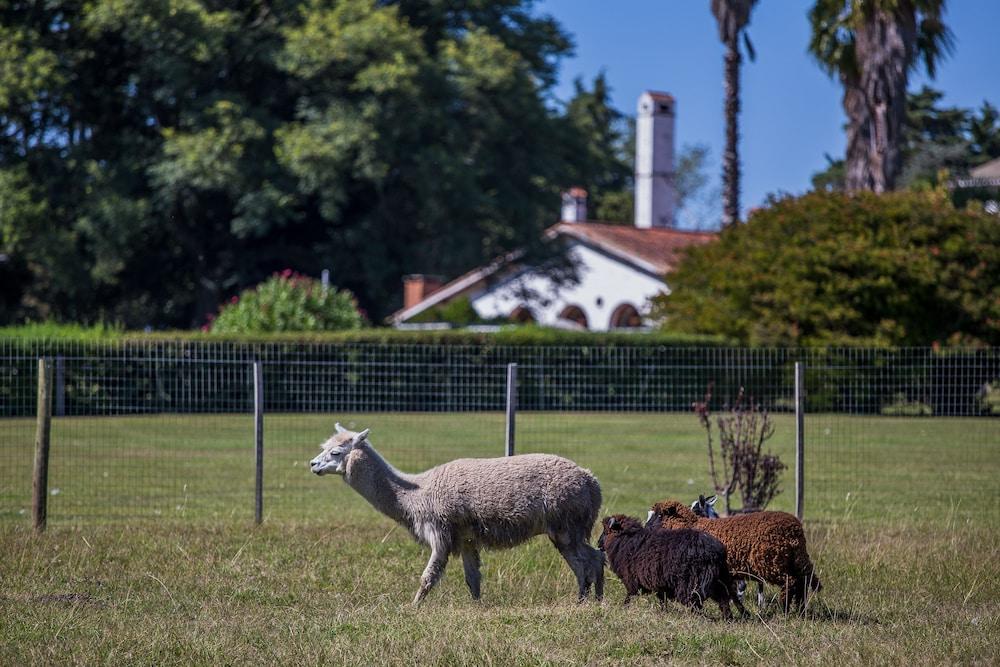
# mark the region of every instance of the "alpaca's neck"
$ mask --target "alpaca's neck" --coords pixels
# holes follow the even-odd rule
[[[344,477],[345,481],[366,499],[375,508],[398,522],[409,525],[412,521],[409,509],[410,500],[419,488],[413,475],[408,475],[397,470],[378,454],[370,444],[366,444],[365,448],[352,455],[351,460]]]

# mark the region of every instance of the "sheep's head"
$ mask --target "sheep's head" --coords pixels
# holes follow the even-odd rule
[[[598,541],[598,549],[604,551],[607,544],[622,534],[630,534],[642,530],[642,524],[634,518],[619,514],[606,517],[602,523],[603,529]]]
[[[699,495],[699,498],[691,504],[690,508],[697,516],[708,518],[719,518],[719,514],[714,507],[717,501],[717,495],[713,495],[706,498],[704,495]]]
[[[355,449],[364,443],[369,433],[369,428],[357,433],[343,428],[338,422],[335,426],[336,431],[327,441],[320,445],[323,452],[310,461],[310,469],[314,474],[321,475],[333,473],[345,475],[347,457]]]
[[[648,527],[679,528],[689,527],[697,522],[698,516],[682,503],[673,499],[656,503],[651,508],[648,515],[646,525]]]

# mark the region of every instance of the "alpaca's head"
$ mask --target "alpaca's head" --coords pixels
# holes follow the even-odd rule
[[[646,525],[648,527],[679,528],[689,527],[697,522],[698,516],[688,507],[682,503],[674,500],[669,500],[656,503],[651,508],[648,515]]]
[[[369,433],[369,428],[357,433],[343,428],[338,422],[335,426],[336,431],[327,441],[320,445],[323,452],[310,461],[310,468],[313,473],[320,475],[333,473],[344,474],[346,470],[346,461],[349,454],[364,443]]]

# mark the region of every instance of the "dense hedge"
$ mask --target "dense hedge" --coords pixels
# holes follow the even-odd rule
[[[794,361],[806,363],[807,411],[881,414],[971,415],[988,413],[989,386],[1000,386],[1000,353],[994,348],[971,350],[900,349],[763,349],[667,344],[657,336],[557,334],[541,345],[533,335],[548,337],[550,332],[518,332],[531,343],[516,344],[511,337],[455,332],[413,333],[381,332],[385,340],[296,341],[216,341],[194,336],[184,340],[124,336],[110,341],[0,339],[0,416],[33,415],[38,356],[56,359],[56,414],[95,415],[161,412],[250,412],[252,408],[252,362],[263,362],[266,410],[287,412],[452,411],[503,410],[506,364],[518,363],[520,410],[686,411],[713,382],[718,405],[742,386],[770,410],[792,409]],[[575,337],[589,344],[570,344],[564,340]]]

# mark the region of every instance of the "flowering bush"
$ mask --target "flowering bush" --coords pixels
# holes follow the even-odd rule
[[[217,333],[248,333],[294,331],[312,331],[357,329],[363,327],[364,319],[353,296],[348,290],[338,290],[332,286],[325,288],[317,281],[287,269],[272,276],[252,289],[245,290],[241,295],[232,297],[229,303],[223,304],[218,315],[210,320],[204,329]]]

